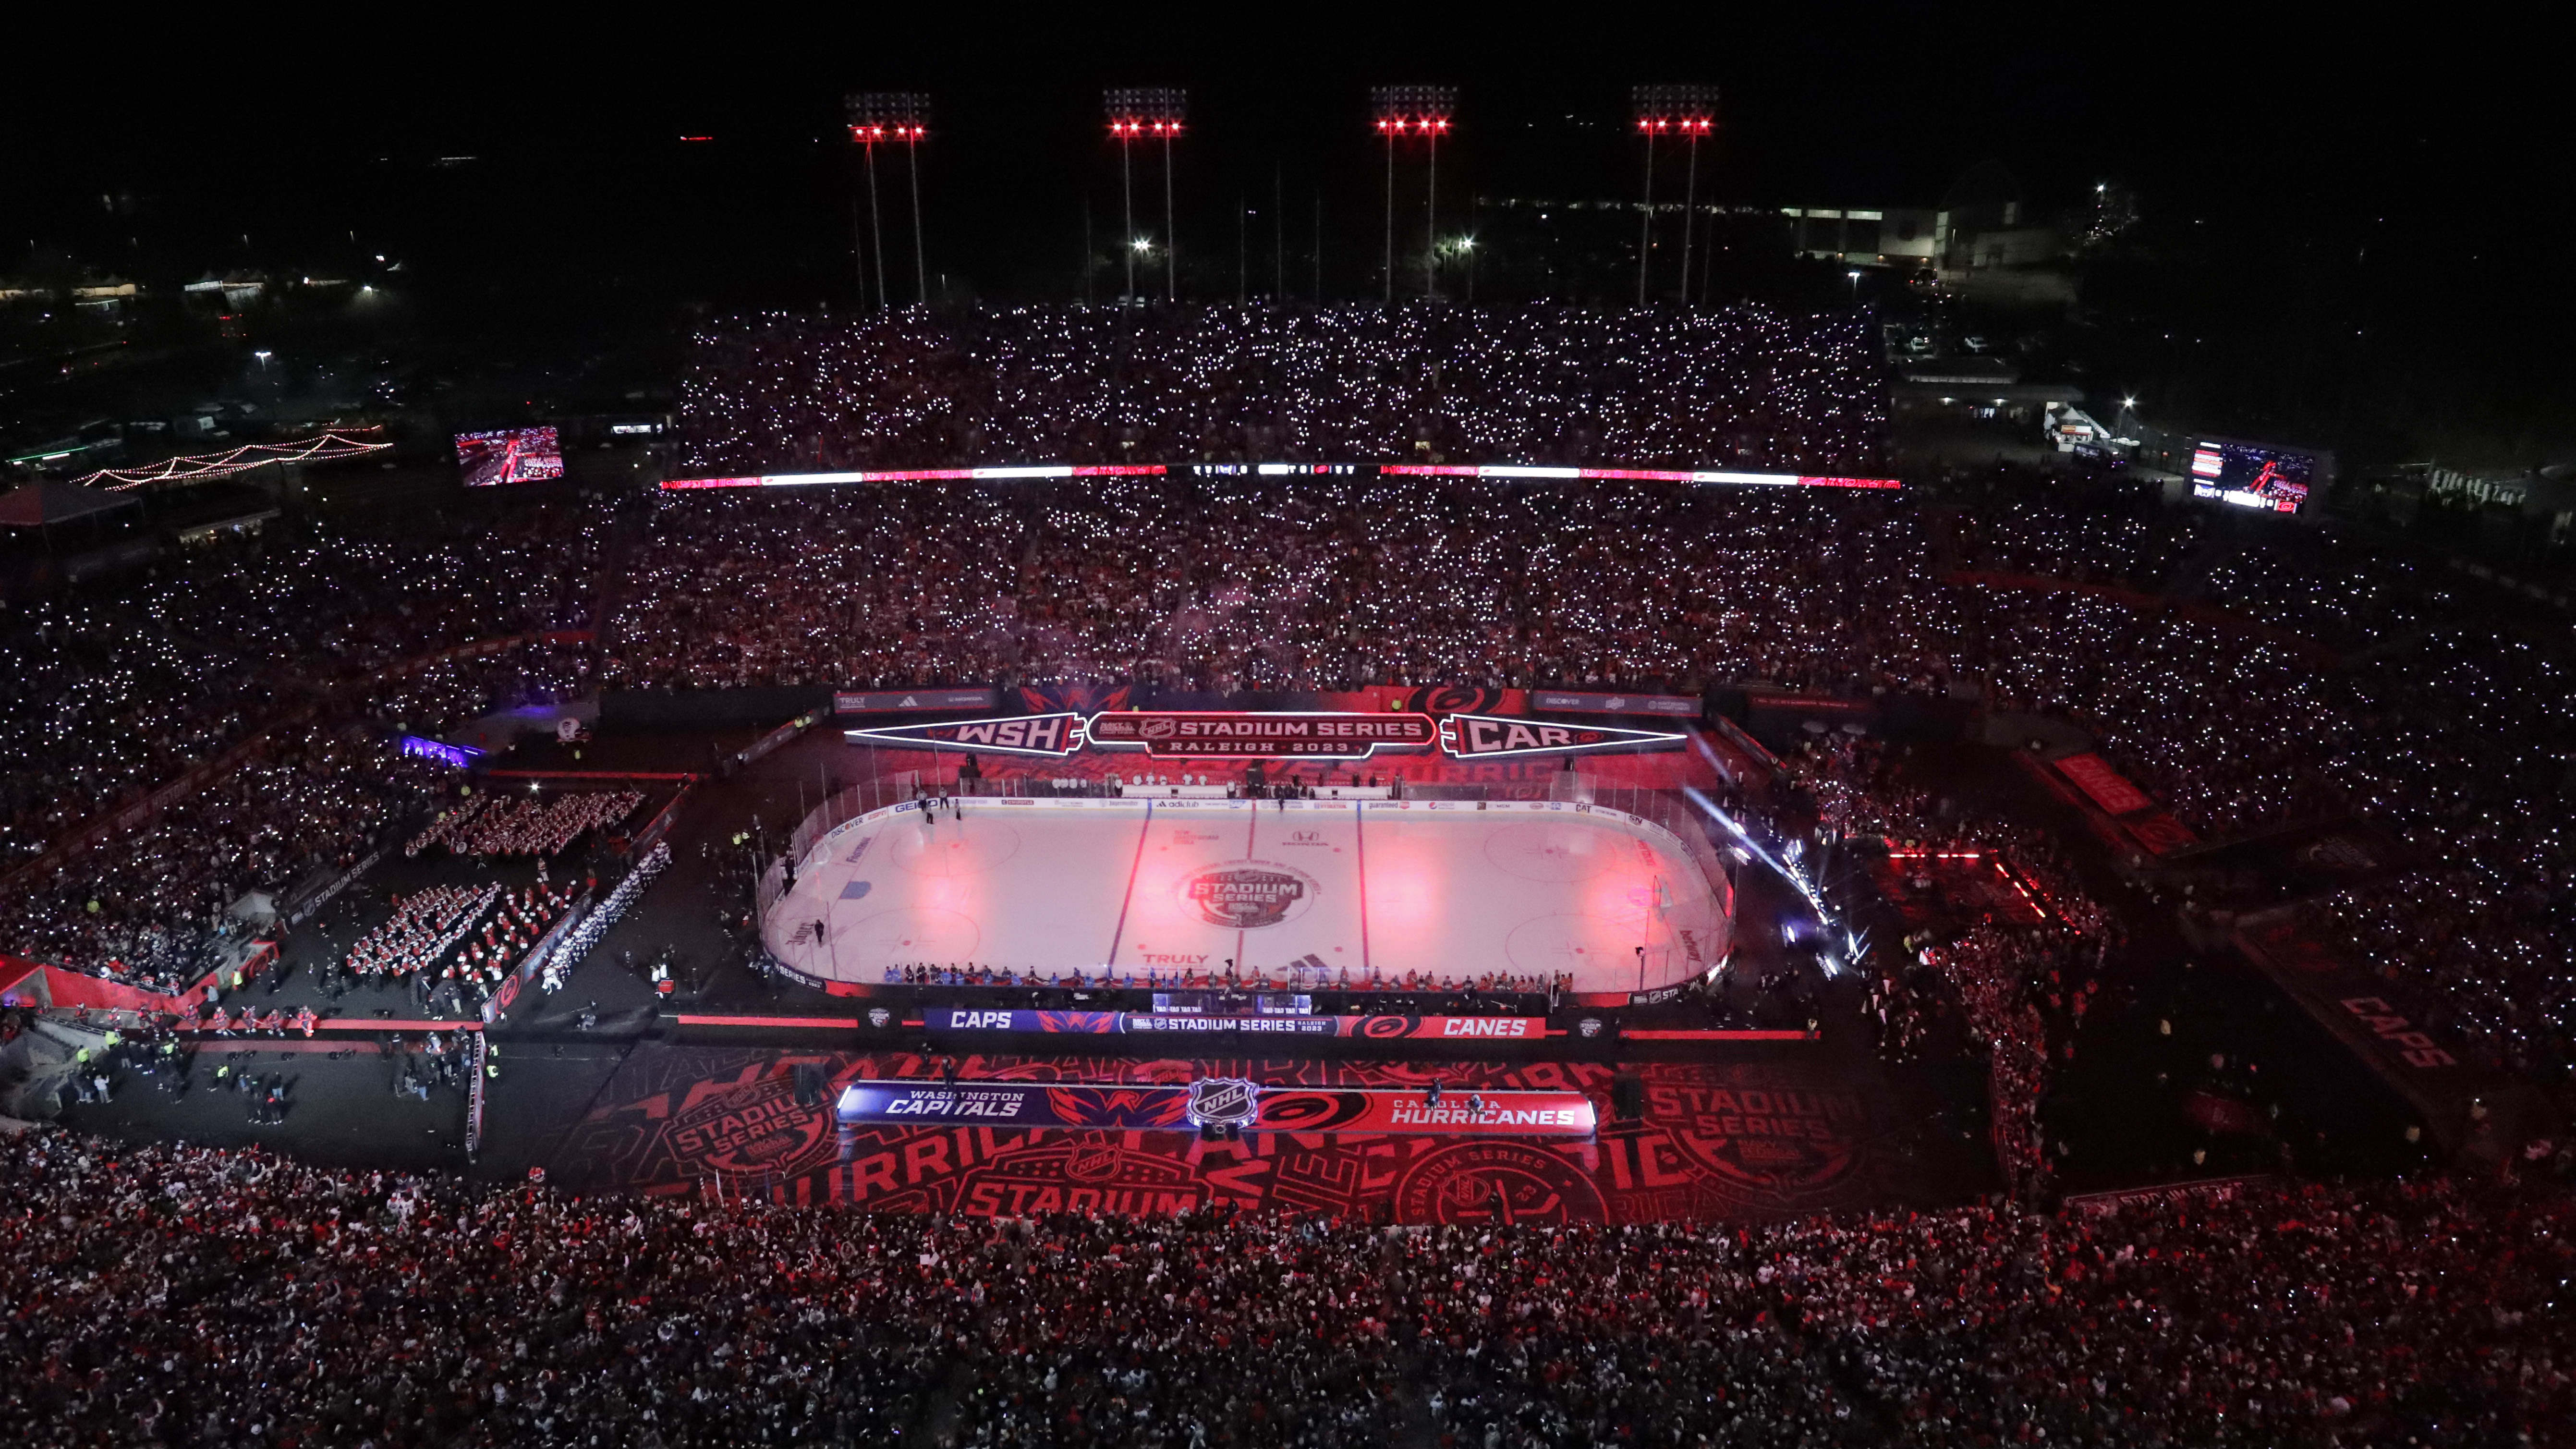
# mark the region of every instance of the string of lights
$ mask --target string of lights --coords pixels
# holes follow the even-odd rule
[[[373,426],[326,432],[313,438],[286,444],[249,444],[218,454],[174,457],[141,469],[105,469],[73,479],[74,484],[123,491],[150,485],[198,482],[229,476],[271,464],[330,461],[390,451],[392,444],[381,440],[382,427]]]

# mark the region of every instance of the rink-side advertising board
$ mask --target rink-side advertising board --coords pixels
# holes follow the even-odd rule
[[[1558,712],[1661,716],[1695,720],[1701,713],[1701,701],[1697,696],[1569,691],[1530,690],[1528,696],[1529,707],[1535,710]]]
[[[1439,1095],[1416,1089],[1269,1087],[1234,1078],[1206,1078],[1186,1084],[1112,1085],[1003,1082],[854,1082],[842,1091],[834,1113],[840,1126],[952,1124],[1129,1131],[1186,1131],[1218,1123],[1250,1130],[1319,1134],[1390,1134],[1591,1137],[1596,1124],[1595,1107],[1582,1092],[1534,1090],[1455,1090]]]
[[[998,692],[991,688],[869,691],[838,691],[833,694],[833,709],[836,714],[883,714],[921,711],[990,710],[999,707]]]
[[[1312,1016],[1100,1012],[1069,1010],[942,1008],[923,1013],[930,1031],[1094,1035],[1126,1034],[1196,1036],[1326,1037],[1377,1040],[1532,1040],[1548,1035],[1545,1017],[1368,1015]]]
[[[1139,710],[1095,714],[1088,723],[1089,738],[1095,746],[1114,749],[1141,749],[1154,758],[1367,758],[1379,749],[1420,749],[1435,745],[1440,731],[1431,715],[1411,712],[1380,713]]]

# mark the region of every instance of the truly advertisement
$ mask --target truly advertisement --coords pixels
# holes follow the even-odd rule
[[[836,692],[833,697],[835,713],[843,714],[896,713],[913,711],[988,710],[998,707],[997,691],[990,688],[966,688]]]
[[[1090,741],[1104,748],[1141,748],[1156,758],[1249,757],[1366,758],[1380,748],[1415,749],[1435,745],[1440,734],[1430,715],[1410,712],[1377,714],[1320,712],[1130,711],[1094,715],[1089,724]]]

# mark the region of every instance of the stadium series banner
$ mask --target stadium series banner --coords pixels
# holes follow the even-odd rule
[[[1442,1093],[1436,1102],[1427,1091],[1356,1088],[1263,1087],[1240,1079],[1210,1077],[1182,1085],[1081,1085],[1003,1082],[951,1083],[860,1081],[845,1087],[834,1114],[846,1137],[852,1129],[877,1124],[1043,1127],[1120,1131],[1188,1131],[1203,1125],[1226,1125],[1248,1130],[1327,1134],[1376,1133],[1452,1135],[1591,1137],[1596,1124],[1595,1108],[1585,1093],[1568,1090],[1459,1090]]]
[[[1414,749],[1435,745],[1440,734],[1432,716],[1413,712],[1373,714],[1321,712],[1178,711],[1148,710],[1094,714],[1088,725],[1090,741],[1103,748],[1141,748],[1155,758],[1280,757],[1361,759],[1381,748]]]
[[[1346,1016],[1222,1015],[1099,1012],[1060,1010],[950,1008],[925,1011],[925,1024],[932,1032],[990,1032],[1036,1034],[1149,1034],[1328,1037],[1366,1039],[1525,1040],[1547,1036],[1545,1017],[1353,1015]]]

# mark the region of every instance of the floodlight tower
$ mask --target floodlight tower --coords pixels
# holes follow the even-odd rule
[[[1390,306],[1393,298],[1394,260],[1393,250],[1394,164],[1396,142],[1406,135],[1419,135],[1428,147],[1426,296],[1436,294],[1437,243],[1436,232],[1436,149],[1438,140],[1449,133],[1456,106],[1456,87],[1432,85],[1373,86],[1371,95],[1375,126],[1387,146],[1386,238],[1385,247],[1385,300]]]
[[[930,104],[927,95],[907,92],[880,92],[852,95],[846,100],[855,140],[863,128],[871,131],[873,139],[868,142],[873,205],[873,141],[901,142],[906,146],[915,244],[917,301],[927,303],[926,269],[918,179],[917,145],[926,137]]]
[[[1186,91],[1177,87],[1122,87],[1105,90],[1104,101],[1111,133],[1121,144],[1122,188],[1125,192],[1128,230],[1128,294],[1134,296],[1134,257],[1142,242],[1134,233],[1132,210],[1132,174],[1129,155],[1130,144],[1137,139],[1160,140],[1163,149],[1166,214],[1165,238],[1167,302],[1176,296],[1176,241],[1172,143],[1181,135],[1186,117]]]
[[[1642,220],[1638,286],[1638,304],[1647,302],[1652,229],[1653,147],[1658,136],[1679,136],[1688,143],[1688,162],[1686,174],[1685,228],[1682,257],[1683,297],[1687,302],[1692,234],[1692,212],[1695,206],[1696,154],[1700,139],[1712,133],[1718,92],[1715,87],[1700,85],[1640,85],[1632,88],[1632,113],[1636,127],[1645,139],[1644,215]]]
[[[885,281],[881,223],[874,162],[874,146],[888,140],[888,126],[879,119],[871,102],[877,98],[867,95],[853,94],[845,97],[845,112],[852,140],[863,148],[868,194],[871,243],[879,308],[883,310],[889,305]]]

